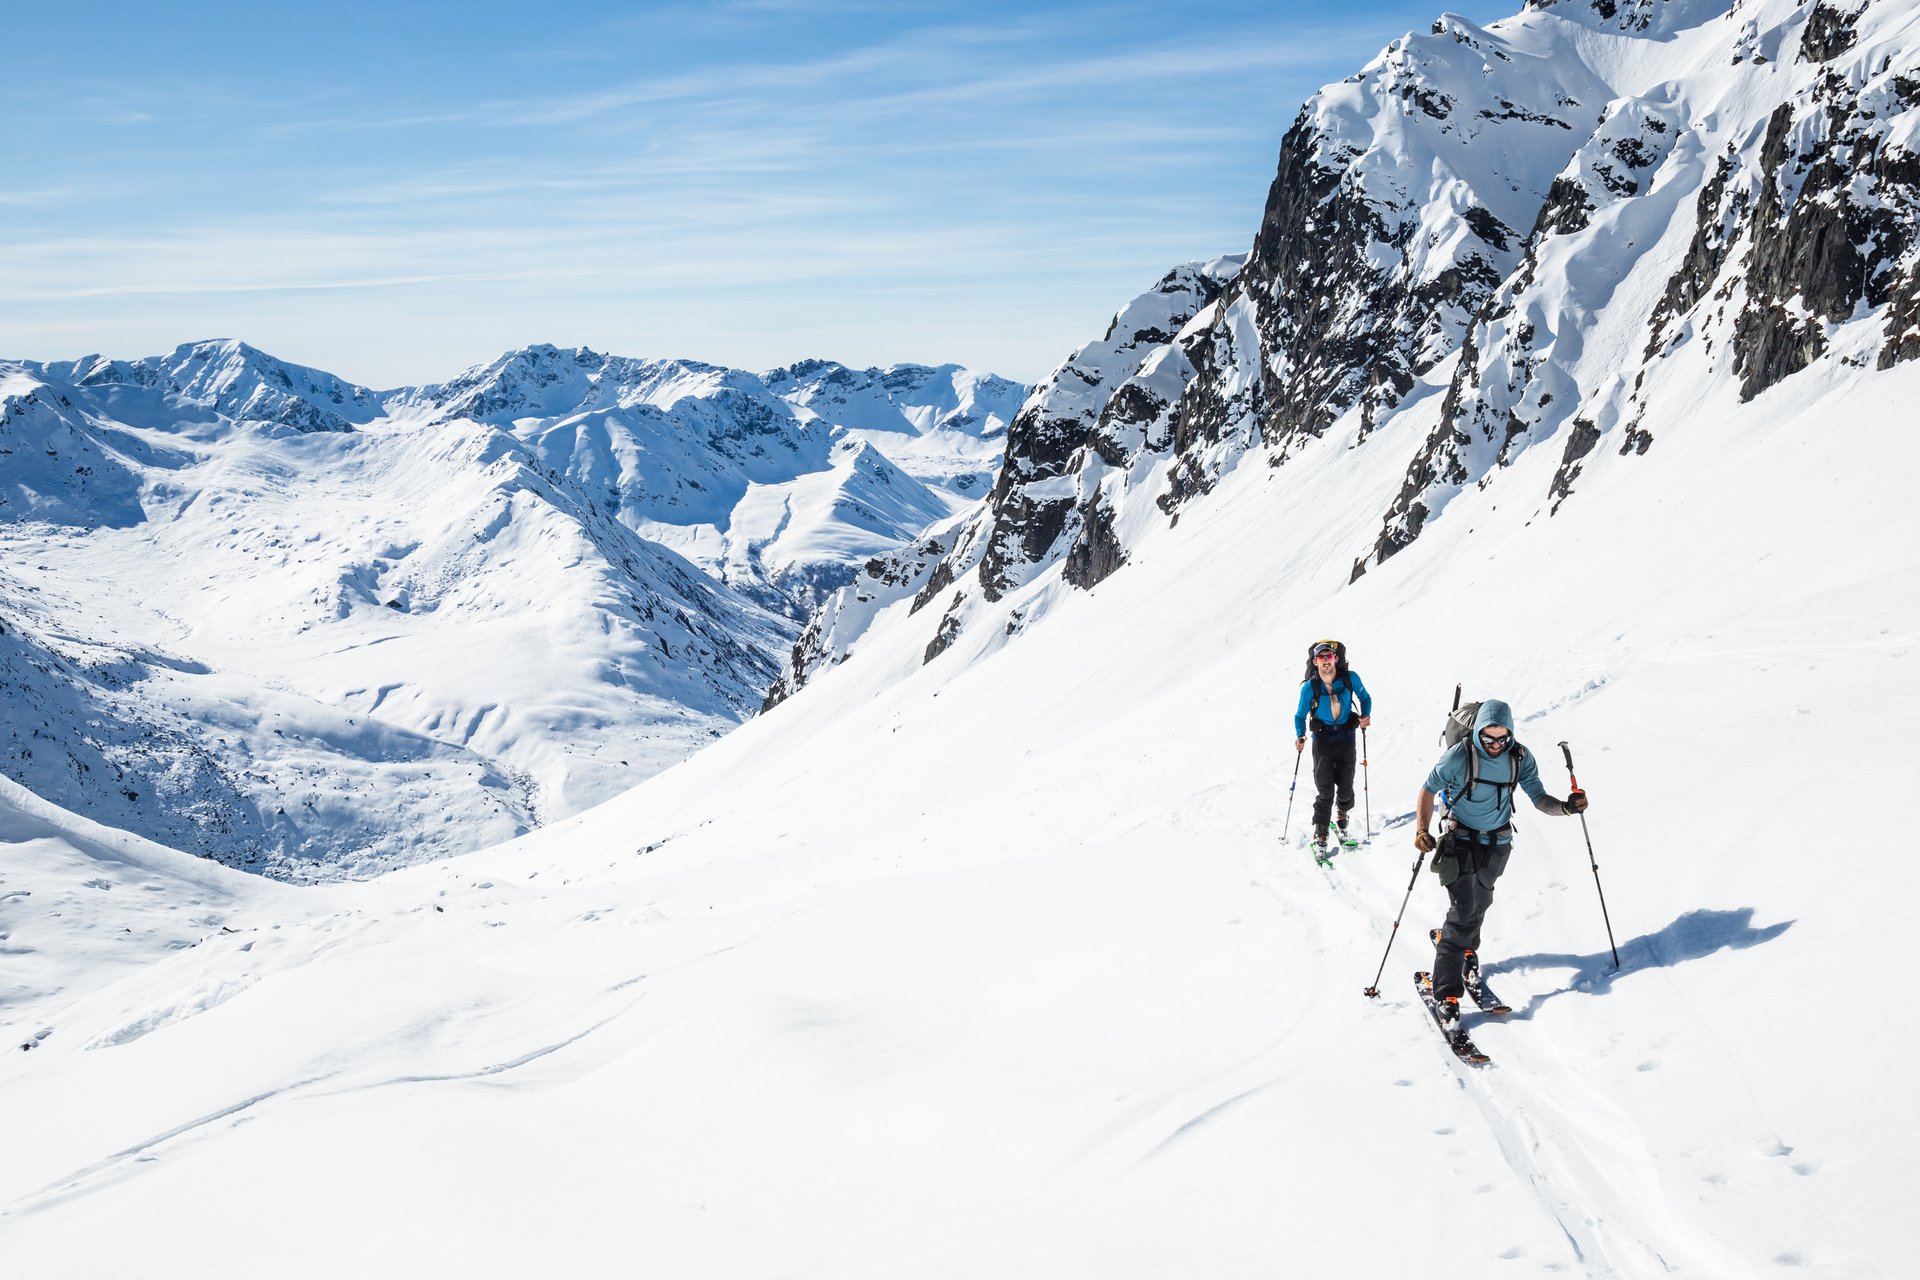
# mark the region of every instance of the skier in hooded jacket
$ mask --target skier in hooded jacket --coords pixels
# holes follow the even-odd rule
[[[1416,848],[1434,853],[1433,866],[1449,896],[1450,907],[1438,935],[1432,972],[1433,990],[1443,1020],[1457,1019],[1467,957],[1479,948],[1482,923],[1492,901],[1494,887],[1512,855],[1514,791],[1524,791],[1537,809],[1552,816],[1576,815],[1589,807],[1585,793],[1577,788],[1563,801],[1546,794],[1533,755],[1514,739],[1512,709],[1502,700],[1481,702],[1470,733],[1445,751],[1428,776],[1417,802]],[[1447,795],[1451,808],[1446,829],[1437,841],[1429,831],[1437,794]]]

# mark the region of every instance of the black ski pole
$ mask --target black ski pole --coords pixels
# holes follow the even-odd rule
[[[1373,984],[1363,990],[1363,995],[1369,998],[1378,998],[1380,993],[1377,984],[1384,972],[1385,964],[1389,955],[1413,888],[1425,861],[1426,851],[1421,851],[1417,855],[1412,874],[1400,910],[1393,923],[1392,931]]]
[[[1283,823],[1282,840],[1285,840],[1290,821],[1290,816],[1301,760],[1304,754],[1304,750],[1297,747],[1295,768],[1293,772],[1293,779],[1290,784],[1288,805],[1286,813],[1286,818]]]
[[[1370,802],[1370,779],[1366,731],[1364,725],[1361,729],[1362,749],[1363,801],[1366,830],[1366,837],[1369,843],[1371,839]]]
[[[1621,966],[1610,923],[1590,836],[1583,810],[1579,815],[1599,898],[1614,964],[1617,971]],[[1561,741],[1558,745],[1562,749],[1569,772],[1570,782],[1572,791],[1580,791],[1570,750],[1566,741]]]

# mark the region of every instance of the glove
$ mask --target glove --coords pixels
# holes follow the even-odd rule
[[[1438,843],[1428,830],[1422,829],[1415,833],[1414,842],[1417,850],[1423,853],[1427,853],[1433,851]]]
[[[1572,790],[1566,800],[1565,806],[1569,813],[1578,814],[1584,812],[1588,807],[1588,799],[1586,793],[1582,790]]]
[[[1298,737],[1296,740],[1296,752],[1298,753],[1303,751],[1306,739],[1303,737]]]

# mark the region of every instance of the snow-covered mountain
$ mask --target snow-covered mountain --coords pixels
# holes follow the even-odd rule
[[[1007,427],[1026,390],[1017,383],[953,366],[855,370],[815,360],[757,375],[684,360],[633,360],[541,346],[510,353],[445,384],[393,393],[387,403],[396,417],[467,418],[510,430],[549,468],[643,536],[674,548],[714,576],[776,610],[803,620],[824,595],[851,580],[858,561],[894,547],[983,494],[997,470]]]
[[[829,601],[844,662],[817,658],[781,705],[619,798],[496,848],[358,883],[299,888],[233,873],[67,813],[0,778],[0,1035],[1,1257],[28,1275],[611,1274],[880,1277],[1651,1276],[1903,1276],[1920,1253],[1914,1027],[1885,980],[1902,972],[1916,895],[1905,837],[1920,695],[1920,511],[1909,495],[1920,368],[1904,335],[1907,195],[1887,175],[1913,172],[1920,3],[1596,1],[1533,7],[1481,30],[1447,20],[1308,104],[1272,203],[1340,158],[1321,202],[1267,222],[1249,259],[1173,273],[1158,325],[1120,326],[1034,394],[1007,443],[1017,474]],[[1481,944],[1511,1018],[1468,1017],[1491,1067],[1458,1064],[1410,992],[1446,900],[1413,851],[1410,819],[1454,685],[1509,700],[1553,794],[1565,793],[1564,741],[1594,802],[1584,824],[1526,811]],[[1319,868],[1301,844],[1290,718],[1305,644],[1340,635],[1376,697],[1362,795],[1375,842]],[[1765,177],[1702,239],[1698,215],[1723,153],[1759,164],[1780,105],[1853,101],[1879,141],[1842,192],[1791,172],[1826,127],[1783,134],[1772,223]],[[1840,252],[1833,226],[1875,228],[1853,312],[1834,322],[1803,291]],[[1327,294],[1273,286],[1322,216],[1354,219],[1359,249],[1323,245]],[[1495,206],[1505,152],[1536,214]],[[1396,184],[1456,203],[1461,227],[1390,194]],[[1742,330],[1739,317],[1784,278],[1804,289]],[[1594,82],[1678,113],[1589,101]],[[1499,248],[1478,208],[1530,228]],[[1389,523],[1410,482],[1423,518]],[[1461,149],[1442,127],[1488,129]]]
[[[768,375],[540,347],[514,352],[445,385],[377,393],[232,342],[204,342],[149,360],[0,364],[0,694],[10,699],[0,770],[44,797],[168,844],[288,877],[350,873],[489,844],[599,801],[695,750],[757,709],[808,603],[959,507],[993,469],[1019,387],[952,367],[854,371],[821,362]]]
[[[1006,468],[989,503],[943,544],[924,540],[876,566],[813,619],[774,692],[778,696],[849,653],[872,619],[909,594],[923,640],[930,660],[970,628],[1003,635],[1036,620],[1020,589],[1052,574],[1089,588],[1127,563],[1144,529],[1206,511],[1199,498],[1246,460],[1292,467],[1317,441],[1366,451],[1374,479],[1347,499],[1372,509],[1375,528],[1337,548],[1354,580],[1403,550],[1457,501],[1469,525],[1500,506],[1543,521],[1615,468],[1630,472],[1656,442],[1683,437],[1701,382],[1734,378],[1745,401],[1811,370],[1886,369],[1920,354],[1920,177],[1913,158],[1920,97],[1910,5],[1689,0],[1537,0],[1487,29],[1450,14],[1394,43],[1358,74],[1309,100],[1285,139],[1265,212],[1243,269],[1182,268],[1135,308],[1197,271],[1216,285],[1173,310],[1194,318],[1115,347],[1123,322],[1044,381],[1013,425]],[[1093,411],[1063,419],[1034,409],[1062,397]],[[1154,378],[1162,389],[1137,405],[1130,388]]]

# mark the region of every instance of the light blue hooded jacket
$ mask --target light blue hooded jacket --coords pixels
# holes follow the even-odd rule
[[[1479,743],[1480,730],[1497,725],[1513,733],[1513,717],[1508,703],[1491,699],[1481,703],[1471,732],[1443,754],[1424,782],[1427,792],[1448,797],[1453,818],[1464,826],[1487,832],[1507,826],[1512,821],[1514,790],[1524,791],[1539,810],[1558,816],[1566,812],[1562,801],[1547,795],[1531,751],[1523,753],[1515,765],[1516,746],[1508,746],[1498,757],[1490,756]],[[1477,755],[1472,793],[1467,795],[1469,750]]]

